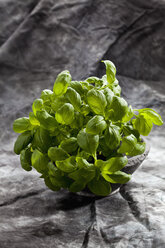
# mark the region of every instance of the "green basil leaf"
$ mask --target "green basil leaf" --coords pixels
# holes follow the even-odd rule
[[[49,161],[49,158],[38,150],[36,149],[35,149],[32,155],[31,160],[32,165],[39,173],[43,173],[48,170],[47,165]]]
[[[137,141],[136,137],[132,134],[128,136],[127,136],[122,139],[122,143],[119,149],[118,148],[118,153],[125,153],[126,155],[130,155],[128,154],[133,150],[137,143]]]
[[[145,142],[138,142],[134,148],[130,153],[129,151],[129,156],[136,156],[144,153],[146,146]]]
[[[65,95],[66,97],[70,102],[73,106],[75,110],[80,111],[81,105],[81,98],[79,94],[80,93],[75,92],[77,91],[75,90],[70,87],[69,86]]]
[[[133,110],[131,105],[130,105],[127,110],[127,111],[125,115],[122,119],[122,122],[127,122],[131,120],[131,119],[134,115]]]
[[[40,123],[35,116],[33,112],[30,112],[29,115],[29,119],[30,123],[34,126],[38,125],[39,127]]]
[[[57,123],[54,117],[53,117],[44,110],[40,111],[37,111],[36,115],[38,120],[39,120],[41,126],[46,129],[49,130],[55,130],[57,126]]]
[[[97,77],[93,77],[95,76],[91,77],[90,77],[86,79],[87,82],[91,84],[95,84],[96,87],[101,86],[103,86],[103,80]]]
[[[108,88],[105,88],[103,91],[106,97],[107,104],[107,108],[109,108],[113,100],[113,98],[114,94],[112,90]]]
[[[69,138],[65,140],[64,140],[61,142],[59,147],[66,151],[67,153],[71,153],[76,151],[78,147],[77,138],[73,137],[72,137],[70,138]]]
[[[58,122],[62,124],[64,124],[68,125],[72,123],[74,119],[74,108],[70,103],[66,103],[59,109],[58,109],[55,115],[55,117],[57,121]]]
[[[55,112],[59,109],[66,103],[68,103],[68,101],[64,95],[63,95],[59,97],[56,96],[55,98],[53,95],[52,100],[51,107]]]
[[[109,84],[112,84],[114,82],[116,73],[116,68],[114,64],[110,61],[109,60],[106,60],[102,61],[106,66],[106,70],[107,80]]]
[[[133,124],[126,124],[128,125],[124,125],[122,128],[124,135],[127,136],[131,134],[133,134],[139,141],[140,135],[138,131],[139,130],[134,129],[132,125]]]
[[[18,136],[16,141],[14,145],[14,151],[18,156],[21,152],[21,151],[25,149],[32,140],[32,136],[31,131],[27,131],[23,133]]]
[[[92,166],[89,168],[81,168],[73,172],[68,174],[69,177],[76,181],[82,181],[86,183],[87,183],[92,180],[95,176],[95,168],[96,167]]]
[[[55,162],[58,161],[64,160],[69,157],[69,156],[66,151],[65,152],[62,148],[54,147],[50,147],[48,151],[48,155],[51,160]]]
[[[152,109],[148,108],[144,108],[146,109],[142,109],[138,110],[141,116],[142,114],[146,119],[150,119],[152,122],[153,123],[156,125],[160,126],[163,125],[163,121],[161,117],[157,112]]]
[[[79,168],[91,168],[92,167],[93,169],[93,164],[90,164],[87,160],[82,157],[76,157],[76,161],[77,163]]]
[[[29,148],[26,149],[21,151],[20,158],[21,165],[23,169],[27,171],[31,171],[32,170],[31,159],[32,153]]]
[[[44,102],[51,101],[51,97],[53,94],[54,93],[50,90],[48,89],[44,89],[46,90],[43,90],[40,97],[43,101]]]
[[[85,182],[79,181],[81,182],[78,181],[76,181],[72,183],[69,188],[69,191],[74,193],[77,192],[82,191],[85,187]]]
[[[95,135],[89,134],[86,132],[84,131],[86,130],[82,130],[78,133],[77,137],[77,141],[79,146],[85,151],[95,156],[97,148],[99,144],[99,135]]]
[[[76,160],[75,162],[75,157],[73,156],[70,157],[62,161],[56,161],[56,164],[57,168],[64,172],[68,172],[66,173],[72,172],[77,169]]]
[[[111,150],[117,149],[116,148],[119,146],[121,138],[120,132],[120,128],[118,126],[114,125],[111,124],[109,127],[108,126],[105,132],[105,137],[104,135],[106,144]]]
[[[81,97],[84,93],[84,90],[82,84],[78,81],[71,81],[69,85],[69,87],[70,87],[76,91],[77,92],[78,92]]]
[[[49,177],[45,177],[47,178],[44,178],[45,185],[50,189],[54,191],[59,191],[60,189],[60,187],[56,185],[53,185],[52,182],[51,182]]]
[[[74,119],[72,123],[71,122],[70,126],[72,129],[76,129],[80,130],[83,126],[84,122],[84,118],[82,114],[78,112],[75,112],[74,115]]]
[[[37,99],[33,102],[32,109],[35,116],[36,114],[36,112],[42,110],[43,106],[43,100],[41,99]]]
[[[36,131],[34,135],[33,143],[33,147],[37,148],[39,150],[44,153],[46,153],[51,145],[51,138],[48,131],[47,130],[42,128],[43,127],[39,127]]]
[[[104,171],[103,173],[102,171],[102,175],[107,182],[113,183],[117,183],[124,184],[128,182],[131,178],[131,175],[129,174],[127,174],[121,171],[114,172],[113,174],[106,174],[108,173]]]
[[[100,91],[93,89],[92,89],[88,91],[87,96],[87,100],[90,107],[96,114],[99,114],[104,115],[104,110],[107,104],[106,98],[104,94]]]
[[[54,84],[53,91],[56,94],[54,95],[60,96],[66,93],[67,89],[68,86],[71,81],[71,79],[72,79],[70,74],[69,71],[65,70],[66,71],[63,71],[59,74],[58,75]]]
[[[82,105],[81,109],[81,113],[86,116],[87,115],[90,113],[90,107],[88,105],[84,104],[85,105]]]
[[[25,117],[21,118],[19,118],[15,120],[13,124],[13,128],[14,132],[18,133],[22,133],[30,129],[31,128],[31,124],[29,120],[29,118]]]
[[[153,126],[152,121],[151,119],[146,119],[143,115],[139,115],[136,120],[132,120],[133,124],[133,127],[138,130],[138,131],[141,135],[146,136],[151,132]]]
[[[111,190],[111,186],[110,183],[105,180],[103,179],[105,178],[100,177],[97,181],[97,178],[95,178],[88,183],[88,187],[92,193],[94,193],[96,195],[102,196],[106,196],[110,194],[112,189]]]
[[[109,110],[110,112],[109,118],[113,121],[117,121],[122,120],[122,119],[125,115],[127,112],[128,105],[126,101],[122,98],[117,96],[114,96],[113,99],[112,103]]]
[[[86,132],[94,135],[99,134],[104,130],[105,130],[107,125],[103,117],[98,115],[96,117],[95,115],[92,119],[91,118],[88,122],[86,126]]]
[[[101,169],[102,171],[107,172],[105,171],[111,172],[115,172],[120,170],[125,167],[125,166],[128,162],[128,160],[126,156],[122,157],[113,157],[106,161],[103,161]],[[97,163],[99,163],[98,161]]]

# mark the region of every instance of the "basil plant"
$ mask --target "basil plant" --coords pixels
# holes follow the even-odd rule
[[[77,192],[87,188],[96,195],[105,196],[111,193],[111,184],[117,183],[124,184],[130,180],[131,176],[121,170],[128,162],[127,156],[135,156],[144,153],[145,149],[145,143],[140,135],[147,136],[150,132],[154,124],[159,125],[163,124],[161,117],[157,112],[149,108],[139,109],[133,109],[120,95],[122,91],[116,78],[116,70],[115,66],[111,61],[105,60],[106,74],[102,78],[94,77],[90,77],[83,81],[72,81],[70,73],[66,70],[61,72],[57,77],[54,84],[53,91],[48,89],[43,90],[40,97],[33,102],[32,107],[32,112],[29,113],[29,117],[25,117],[16,119],[13,124],[13,129],[16,133],[20,133],[14,145],[14,152],[19,155],[22,168],[27,171],[35,169],[40,173],[47,187],[54,191],[57,191],[63,188],[73,192]]]

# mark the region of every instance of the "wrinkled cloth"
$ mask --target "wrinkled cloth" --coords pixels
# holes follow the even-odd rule
[[[96,199],[87,195],[70,193],[65,190],[53,192],[47,188],[36,171],[26,172],[21,169],[19,158],[13,152],[13,145],[17,136],[12,130],[12,123],[17,117],[28,116],[33,100],[39,97],[41,90],[47,88],[52,89],[57,74],[66,69],[70,71],[74,80],[81,80],[91,76],[102,76],[105,72],[104,64],[99,62],[103,59],[113,60],[117,68],[117,77],[122,88],[122,96],[135,108],[145,107],[154,109],[160,113],[165,120],[165,111],[165,0],[159,0],[144,1],[140,0],[50,0],[0,0],[0,124],[0,248],[52,248],[105,248],[165,248],[165,130],[165,126],[155,127],[147,139],[151,147],[149,156],[133,176],[131,181],[122,187],[118,193],[102,198]]]

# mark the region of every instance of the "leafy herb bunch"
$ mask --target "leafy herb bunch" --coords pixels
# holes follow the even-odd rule
[[[46,89],[42,91],[40,98],[34,101],[32,107],[33,112],[29,112],[29,118],[25,117],[16,119],[13,124],[13,130],[17,133],[21,133],[16,140],[14,147],[14,152],[20,155],[21,164],[23,169],[30,171],[33,167],[40,173],[46,184],[51,190],[57,191],[63,188],[68,189],[72,192],[77,192],[82,190],[87,186],[91,192],[97,195],[106,196],[111,192],[111,184],[116,183],[123,184],[130,180],[131,175],[120,171],[128,162],[127,156],[135,156],[144,153],[145,149],[145,143],[139,135],[147,136],[151,131],[153,124],[160,125],[164,124],[161,117],[158,113],[153,110],[148,108],[142,109],[132,109],[122,97],[120,97],[121,91],[116,75],[116,69],[114,64],[109,60],[104,61],[106,68],[106,74],[101,79],[97,77],[90,77],[83,81],[72,81],[69,71],[63,71],[58,75],[54,84],[53,91]]]

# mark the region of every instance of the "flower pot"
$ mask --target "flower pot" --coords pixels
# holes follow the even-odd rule
[[[150,148],[149,144],[143,139],[146,143],[146,148],[144,153],[143,154],[132,157],[128,157],[128,164],[120,171],[122,171],[128,174],[133,174],[138,168],[142,163],[148,155]],[[97,196],[92,193],[88,188],[85,188],[84,190],[78,193],[79,194],[93,197],[97,198],[101,198],[103,196]],[[111,184],[112,190],[110,194],[110,195],[116,193],[122,185],[123,184]]]

